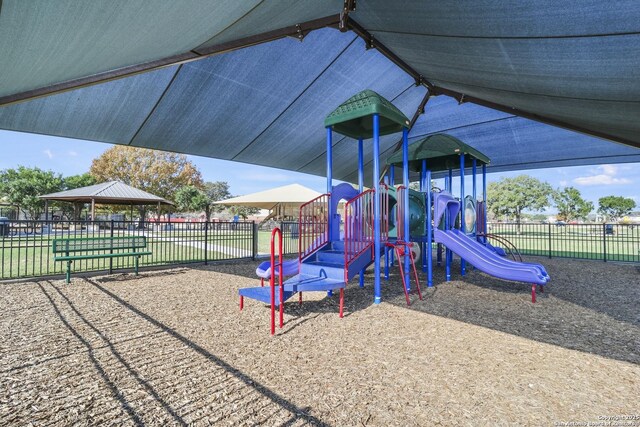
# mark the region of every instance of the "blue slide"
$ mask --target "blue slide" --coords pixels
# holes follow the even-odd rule
[[[449,230],[443,230],[435,229],[434,234],[435,242],[444,244],[449,249],[478,269],[492,276],[502,279],[541,285],[545,285],[550,279],[550,278],[543,266],[538,264],[526,263],[518,262],[503,258],[477,241],[467,236],[459,230],[455,229]]]

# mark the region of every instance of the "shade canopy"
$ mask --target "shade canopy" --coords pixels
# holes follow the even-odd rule
[[[232,206],[244,206],[271,210],[279,206],[286,208],[299,208],[300,205],[309,201],[321,195],[322,194],[299,184],[292,184],[271,189],[215,202],[217,204]]]
[[[0,129],[46,134],[165,150],[324,175],[326,159],[323,119],[354,94],[369,89],[390,100],[410,122],[412,143],[434,133],[450,134],[492,158],[489,171],[640,161],[640,54],[640,2],[624,0],[612,5],[598,0],[539,1],[527,0],[457,2],[369,0],[343,14],[343,0],[304,0],[285,2],[187,0],[183,2],[88,2],[79,9],[73,0],[55,2],[3,0],[0,9]],[[334,178],[357,182],[357,145],[352,137],[334,138]],[[381,137],[381,161],[397,150],[399,135]],[[365,164],[372,161],[371,144],[365,144]]]
[[[453,169],[460,169],[460,156],[464,154],[466,166],[470,166],[472,160],[476,160],[477,165],[490,164],[490,159],[482,153],[458,139],[450,135],[444,134],[434,134],[413,143],[409,145],[408,150],[409,169],[418,173],[422,168],[422,160],[426,160],[427,169],[435,172]],[[392,165],[401,166],[403,162],[403,154],[401,149],[387,159],[387,164]]]
[[[81,203],[113,204],[124,205],[132,204],[139,205],[155,205],[159,204],[168,205],[174,205],[172,202],[160,197],[117,181],[112,181],[103,183],[60,192],[53,193],[39,196],[40,199]]]

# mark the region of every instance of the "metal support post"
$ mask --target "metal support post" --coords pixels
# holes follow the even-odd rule
[[[467,233],[466,232],[465,209],[465,155],[463,152],[460,156],[460,197],[461,201],[460,224],[460,229],[463,234]],[[466,262],[461,256],[461,275],[464,276],[466,272]]]
[[[420,191],[422,193],[422,197],[425,197],[425,193],[430,192],[430,181],[426,183],[426,172],[427,174],[426,165],[426,159],[422,159],[421,168]],[[421,252],[422,258],[422,271],[426,273],[427,267],[427,263],[426,242],[422,238],[420,245]],[[424,228],[423,226],[423,235],[426,234],[426,223]],[[425,200],[426,203],[426,197]]]
[[[405,188],[403,200],[402,201],[404,208],[404,215],[403,224],[404,228],[403,233],[406,243],[411,242],[410,229],[409,193],[409,178],[408,129],[403,127],[403,184]],[[404,254],[404,267],[405,281],[408,293],[410,290],[410,265],[412,253],[411,254],[410,246],[407,245]]]
[[[362,193],[364,190],[364,162],[363,143],[363,139],[359,137],[358,144],[358,175],[359,193]],[[362,269],[359,274],[359,285],[361,288],[364,287],[364,281],[365,269]]]
[[[330,207],[331,205],[332,181],[332,128],[327,126],[327,140],[326,144],[327,162],[327,188],[326,193],[329,194],[328,198],[328,202],[327,206]],[[332,212],[327,212],[327,224],[329,239],[330,239],[332,234],[333,224]],[[328,296],[332,296],[332,289],[326,292]]]
[[[380,122],[378,114],[373,114],[373,175],[374,199],[374,303],[378,305],[381,301],[380,268],[381,230],[380,216],[381,214],[380,208],[379,167],[380,145]]]
[[[426,177],[429,187],[427,191],[427,249],[427,286],[432,288],[433,284],[433,271],[432,248],[433,231],[432,228],[432,194],[430,186],[431,180],[431,171],[427,169],[426,173]]]

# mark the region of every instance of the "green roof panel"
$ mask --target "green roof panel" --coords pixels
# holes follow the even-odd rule
[[[359,138],[368,139],[373,137],[373,123],[372,116],[379,113],[380,119],[380,136],[401,132],[404,127],[408,127],[410,123],[408,118],[397,108],[389,101],[377,93],[371,90],[364,90],[345,101],[335,110],[326,117],[324,123],[326,127],[332,126],[335,132],[357,139]]]
[[[451,135],[438,133],[429,136],[409,145],[409,169],[417,172],[421,170],[422,160],[427,160],[427,168],[433,172],[441,171],[451,169],[456,170],[460,168],[460,154],[465,153],[465,165],[470,166],[473,159],[477,160],[478,165],[486,164],[490,164],[490,159],[484,154]],[[403,157],[402,150],[400,149],[387,159],[387,164],[392,165],[402,165],[403,161]]]

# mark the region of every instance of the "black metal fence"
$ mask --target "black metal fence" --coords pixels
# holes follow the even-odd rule
[[[141,257],[140,266],[148,266],[193,263],[204,263],[227,260],[255,258],[258,252],[258,232],[254,222],[220,222],[198,223],[152,222],[112,221],[13,221],[0,224],[0,279],[8,279],[63,274],[65,266],[63,262],[54,262],[51,245],[54,239],[100,237],[147,236],[147,248],[153,254]],[[72,268],[73,271],[111,271],[133,267],[134,261],[130,256],[121,258],[76,260]]]
[[[608,261],[640,262],[640,225],[627,224],[606,224],[522,223],[523,224],[494,222],[488,224],[488,233],[505,238],[515,245],[522,255],[538,255],[552,257],[562,257]]]
[[[270,253],[270,242],[271,232],[274,227],[279,227],[282,232],[283,238],[283,254],[288,255],[297,255],[299,250],[298,243],[299,232],[298,231],[298,222],[289,221],[285,222],[269,221],[260,225],[259,230],[259,246],[258,255],[264,255]]]
[[[298,255],[298,222],[267,223],[259,229],[254,222],[222,222],[194,223],[111,221],[12,221],[0,223],[0,279],[9,279],[63,274],[65,267],[62,262],[55,262],[51,248],[53,239],[97,237],[146,236],[148,248],[153,254],[141,258],[140,266],[149,266],[209,262],[252,258],[269,253],[271,228],[278,225],[283,233],[283,252],[288,255]],[[620,224],[569,224],[563,225],[522,223],[489,223],[489,232],[511,241],[522,254],[610,261],[640,262],[640,226]],[[109,271],[132,268],[134,259],[127,257],[121,258],[80,260],[74,262],[73,271]]]

